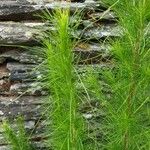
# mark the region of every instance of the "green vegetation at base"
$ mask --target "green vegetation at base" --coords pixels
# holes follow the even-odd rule
[[[19,117],[16,122],[16,127],[12,127],[11,123],[7,122],[4,122],[3,125],[4,132],[4,136],[6,140],[10,145],[11,150],[35,150],[30,141],[28,138],[28,135],[27,135],[25,130],[24,123],[23,119],[20,117]]]
[[[101,96],[100,100],[106,103],[106,108],[107,116],[103,124],[104,126],[104,131],[106,135],[104,145],[104,149],[113,150],[146,150],[150,149],[150,130],[149,126],[150,122],[149,92],[150,76],[150,65],[149,61],[150,57],[150,46],[148,40],[150,35],[148,30],[150,15],[150,0],[122,0],[118,1],[114,0],[104,0],[104,2],[111,6],[113,11],[115,12],[118,17],[118,23],[121,27],[122,31],[122,37],[112,42],[112,46],[113,62],[115,65],[115,69],[103,72],[103,81],[108,84],[112,92],[110,100]]]
[[[50,14],[48,11],[44,13],[44,19],[50,22],[50,23],[55,29],[46,31],[42,38],[43,52],[45,52],[45,60],[46,62],[44,67],[46,70],[46,74],[44,80],[47,82],[44,82],[45,85],[49,90],[51,94],[50,95],[49,101],[50,106],[47,106],[46,120],[49,125],[46,130],[48,137],[49,137],[47,141],[48,145],[49,146],[56,150],[79,150],[77,149],[83,150],[84,148],[83,142],[84,132],[84,124],[82,118],[77,110],[78,108],[79,100],[77,96],[76,86],[76,82],[74,74],[74,67],[73,62],[74,60],[73,49],[76,43],[72,40],[71,31],[73,33],[78,24],[74,24],[70,19],[70,14],[69,9],[63,10],[59,9]]]

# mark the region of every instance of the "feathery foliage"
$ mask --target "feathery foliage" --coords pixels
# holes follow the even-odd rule
[[[107,116],[104,122],[104,131],[106,135],[105,142],[103,148],[110,150],[145,150],[150,149],[150,130],[149,126],[150,122],[149,104],[149,82],[150,76],[149,72],[150,68],[149,61],[150,57],[150,46],[147,40],[149,36],[148,28],[149,24],[150,10],[150,0],[117,0],[105,0],[104,2],[108,4],[113,6],[112,8],[119,18],[118,23],[121,27],[122,33],[122,37],[116,40],[112,44],[112,53],[114,58],[113,62],[115,65],[115,69],[103,72],[103,80],[108,84],[112,92],[110,100],[102,95],[101,97],[101,101],[106,102],[106,108]]]
[[[50,30],[46,31],[44,35],[42,40],[43,48],[45,55],[46,62],[45,65],[46,71],[46,75],[44,79],[47,82],[44,82],[48,88],[51,94],[50,103],[51,107],[48,109],[46,117],[47,119],[46,121],[51,125],[47,127],[47,133],[49,138],[48,141],[48,145],[53,147],[53,149],[58,150],[72,150],[83,149],[82,138],[84,129],[84,125],[81,116],[77,113],[78,98],[77,98],[75,85],[76,83],[73,72],[74,72],[74,67],[73,62],[74,58],[73,53],[73,49],[75,42],[71,36],[71,32],[73,32],[77,26],[74,22],[71,22],[69,9],[63,10],[59,9],[51,14],[48,11],[44,13],[44,19],[50,22],[50,23],[54,28],[54,30]]]
[[[10,123],[6,122],[3,123],[4,135],[9,144],[10,144],[11,150],[34,150],[34,149],[29,140],[25,130],[24,125],[23,119],[19,117],[16,122],[17,127],[14,130],[11,126]]]

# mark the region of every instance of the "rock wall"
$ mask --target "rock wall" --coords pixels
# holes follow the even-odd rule
[[[33,72],[32,70],[39,64],[44,60],[38,55],[32,53],[27,49],[23,48],[24,45],[32,47],[38,44],[35,39],[39,30],[45,28],[45,23],[40,20],[35,14],[39,14],[43,10],[46,8],[52,10],[59,6],[60,7],[65,8],[70,4],[67,2],[63,2],[51,0],[0,0],[0,150],[4,150],[9,149],[6,142],[2,137],[3,129],[1,128],[2,120],[6,119],[14,120],[18,114],[22,114],[25,119],[25,124],[27,131],[32,132],[32,139],[38,147],[37,149],[45,149],[41,142],[44,138],[43,131],[45,122],[44,122],[40,112],[43,101],[47,94],[45,90],[41,89],[34,80],[40,76],[40,72]],[[111,56],[109,54],[109,46],[107,43],[107,38],[116,38],[120,36],[120,30],[116,23],[116,17],[114,13],[110,11],[109,12],[105,11],[106,9],[103,4],[99,1],[89,0],[80,0],[76,1],[72,1],[70,5],[71,5],[71,11],[81,10],[85,13],[82,19],[82,23],[78,30],[74,35],[75,38],[82,34],[82,42],[74,49],[75,56],[79,56],[78,67],[81,71],[85,68],[91,65],[100,69],[104,67],[111,66],[110,59],[111,61]],[[15,125],[12,120],[12,125],[15,126]],[[88,38],[88,43],[83,41],[87,41]]]

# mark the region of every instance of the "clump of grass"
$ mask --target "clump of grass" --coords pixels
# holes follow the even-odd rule
[[[105,121],[103,121],[103,129],[106,135],[105,137],[105,141],[103,144],[103,149],[114,150],[135,150],[139,149],[145,150],[150,149],[150,130],[149,126],[150,122],[149,103],[149,72],[150,68],[149,61],[150,51],[147,39],[149,37],[147,27],[149,26],[150,10],[150,0],[129,0],[131,1],[123,0],[119,1],[113,0],[105,0],[104,2],[108,4],[113,6],[112,8],[115,12],[119,18],[117,23],[121,26],[122,32],[122,37],[116,40],[112,44],[112,53],[114,57],[113,61],[115,65],[115,69],[107,71],[102,72],[103,81],[108,84],[111,89],[111,98],[104,97],[103,93],[99,92],[100,95],[98,96],[101,101],[105,103],[105,106],[107,114]]]
[[[19,117],[16,122],[16,128],[12,128],[12,127],[9,122],[6,122],[6,121],[3,123],[4,135],[5,138],[8,143],[9,145],[10,143],[10,146],[11,150],[34,150],[34,148],[31,144],[29,140],[25,130],[24,123],[23,119],[20,117]]]
[[[62,10],[58,8],[51,15],[48,11],[44,13],[44,19],[50,22],[50,23],[54,28],[54,30],[47,30],[43,36],[42,40],[43,50],[45,55],[46,65],[43,67],[46,68],[46,75],[44,79],[47,82],[44,82],[48,88],[51,94],[49,99],[51,107],[47,109],[46,121],[51,125],[47,127],[48,141],[48,146],[49,146],[56,150],[74,150],[83,149],[84,124],[82,118],[79,114],[77,110],[79,101],[77,97],[76,87],[76,83],[74,75],[74,67],[73,63],[74,59],[73,50],[75,42],[72,38],[71,33],[78,26],[70,20],[70,14],[69,9]]]

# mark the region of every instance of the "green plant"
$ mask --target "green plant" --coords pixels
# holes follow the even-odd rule
[[[150,76],[149,72],[150,68],[149,61],[150,49],[149,40],[148,42],[149,37],[150,1],[148,0],[129,0],[104,0],[105,3],[112,6],[112,10],[114,10],[119,19],[118,18],[118,23],[121,28],[122,37],[112,42],[112,47],[111,52],[114,58],[113,61],[115,68],[110,70],[103,71],[101,77],[106,84],[110,87],[111,91],[111,96],[108,98],[103,91],[95,89],[95,93],[100,93],[96,94],[101,103],[105,104],[105,110],[107,115],[103,121],[103,131],[105,134],[105,140],[103,143],[103,149],[114,150],[145,150],[150,149],[150,130],[149,126],[150,122],[149,99],[149,82]]]
[[[24,123],[22,119],[22,118],[19,117],[16,122],[16,128],[13,129],[11,125],[9,124],[11,123],[5,122],[3,123],[4,135],[5,138],[8,142],[10,144],[11,150],[32,150],[34,149],[29,140],[24,127]]]
[[[43,79],[45,86],[49,89],[50,93],[49,103],[48,101],[47,111],[46,120],[49,125],[47,127],[48,141],[47,139],[48,146],[56,150],[82,150],[83,148],[84,124],[82,118],[79,114],[77,110],[79,101],[77,97],[76,87],[76,83],[74,75],[74,67],[73,63],[74,59],[73,50],[75,42],[72,38],[71,34],[78,25],[70,20],[70,14],[69,9],[63,10],[58,8],[51,15],[48,11],[44,13],[44,19],[49,22],[52,26],[45,33],[42,37],[42,43],[43,47],[42,49],[44,53],[45,59],[46,60],[44,66],[46,74]]]

